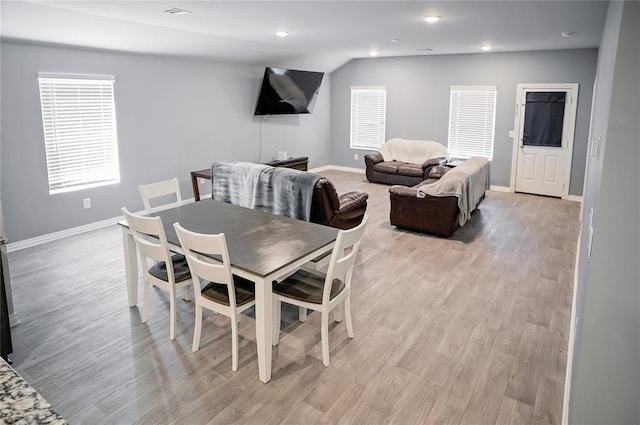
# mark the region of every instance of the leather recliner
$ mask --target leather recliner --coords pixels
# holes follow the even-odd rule
[[[314,188],[311,206],[311,222],[345,230],[355,227],[360,224],[364,216],[367,206],[368,193],[351,191],[339,196],[334,186],[329,179],[323,177],[319,179]]]

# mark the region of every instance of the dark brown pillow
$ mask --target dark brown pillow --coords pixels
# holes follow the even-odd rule
[[[450,168],[445,166],[433,166],[429,172],[429,178],[441,178],[444,174],[450,170]]]

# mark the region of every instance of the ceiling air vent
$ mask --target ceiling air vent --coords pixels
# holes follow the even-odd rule
[[[174,15],[180,15],[193,13],[190,11],[178,8],[173,7],[162,12]]]

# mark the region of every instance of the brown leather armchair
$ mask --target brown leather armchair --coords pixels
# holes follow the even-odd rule
[[[333,184],[325,176],[318,180],[314,189],[311,207],[311,222],[346,230],[357,226],[363,219],[367,206],[368,193],[351,191],[339,196]]]

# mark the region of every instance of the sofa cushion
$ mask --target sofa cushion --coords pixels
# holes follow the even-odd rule
[[[401,165],[405,165],[407,163],[396,161],[386,161],[375,164],[373,168],[376,171],[383,173],[392,174],[398,174],[398,169]]]
[[[440,178],[447,172],[451,169],[450,167],[442,166],[435,166],[431,168],[427,177],[439,179]]]
[[[419,164],[407,163],[399,166],[397,170],[398,170],[398,174],[399,174],[418,177],[422,177],[424,172],[422,166]]]

